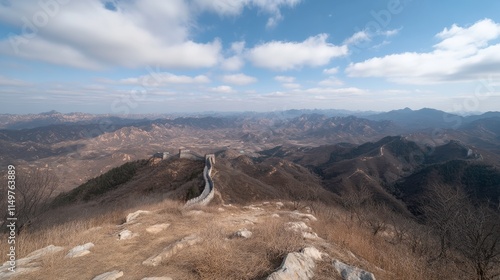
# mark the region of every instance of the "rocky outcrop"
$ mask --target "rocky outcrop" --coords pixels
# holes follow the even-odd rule
[[[49,246],[39,249],[31,253],[25,257],[15,260],[15,272],[10,271],[11,265],[9,261],[5,262],[0,268],[0,279],[8,279],[16,275],[32,272],[40,269],[41,264],[38,262],[40,258],[50,254],[57,253],[65,248],[59,246],[49,245]]]
[[[150,214],[152,212],[143,210],[139,210],[132,213],[129,213],[126,218],[126,223],[130,223],[137,219],[140,215],[146,214]]]
[[[121,240],[125,240],[133,238],[135,236],[131,231],[126,229],[127,230],[122,230],[118,235],[118,239]]]
[[[71,249],[65,257],[66,258],[71,258],[85,256],[85,255],[90,254],[90,248],[94,247],[94,244],[92,243],[85,243],[87,244],[77,246]]]
[[[303,222],[289,222],[285,224],[285,228],[288,230],[294,231],[300,233],[304,238],[309,239],[320,239],[317,234],[313,232],[312,228],[307,225]]]
[[[146,229],[147,232],[152,234],[156,234],[168,228],[170,225],[169,223],[165,223],[163,224],[158,224],[151,226],[147,228]]]
[[[114,271],[104,273],[97,276],[92,279],[93,280],[115,280],[123,276],[123,271],[114,270]]]
[[[344,280],[376,280],[374,275],[371,273],[356,267],[348,265],[340,261],[336,260],[332,263],[334,267]]]
[[[233,235],[234,238],[250,238],[252,236],[252,232],[248,230],[247,231],[246,227],[235,232]]]
[[[162,262],[170,258],[184,248],[194,245],[197,243],[201,242],[201,238],[196,235],[190,235],[185,237],[180,240],[173,243],[168,246],[159,254],[151,257],[141,263],[147,266],[158,266]]]
[[[213,198],[215,194],[214,186],[212,178],[211,179],[212,166],[215,162],[215,156],[212,154],[207,154],[205,157],[205,167],[203,173],[204,178],[205,182],[205,186],[203,192],[197,197],[190,200],[186,202],[185,207],[188,207],[196,205],[201,205],[203,206],[208,204]]]
[[[286,256],[279,269],[267,277],[267,280],[304,280],[311,279],[314,275],[315,261],[318,261],[322,259],[322,255],[320,251],[313,247],[307,247],[300,252],[296,252],[290,253]]]

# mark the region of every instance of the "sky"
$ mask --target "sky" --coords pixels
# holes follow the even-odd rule
[[[64,113],[74,112],[126,114],[221,111],[279,111],[291,109],[344,109],[358,111],[386,111],[408,107],[414,109],[429,107],[451,112],[480,112],[500,110],[500,1],[496,0],[257,0],[85,0],[0,0],[0,113],[19,114],[44,112],[54,110]]]

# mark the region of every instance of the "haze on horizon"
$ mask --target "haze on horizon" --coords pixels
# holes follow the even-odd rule
[[[500,2],[492,0],[477,2],[468,1],[388,0],[329,1],[325,0],[207,0],[137,1],[105,0],[71,1],[67,0],[25,1],[0,1],[0,113],[37,113],[49,111],[124,114],[223,111],[281,111],[291,109],[343,109],[357,111],[385,111],[409,107],[413,109],[428,107],[450,112],[474,112],[499,111],[500,104]]]

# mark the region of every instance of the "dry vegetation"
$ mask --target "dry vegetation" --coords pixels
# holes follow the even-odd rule
[[[435,254],[437,249],[432,249],[427,245],[435,241],[422,236],[412,237],[413,230],[419,226],[415,223],[410,225],[395,224],[396,219],[388,217],[383,228],[375,234],[366,219],[353,217],[348,210],[321,203],[306,202],[299,208],[304,209],[311,208],[318,221],[308,223],[325,242],[305,240],[296,232],[286,230],[284,223],[295,220],[285,214],[297,207],[298,203],[285,203],[285,209],[277,210],[273,203],[263,205],[264,211],[249,210],[238,207],[223,207],[224,212],[217,206],[201,207],[185,212],[179,203],[168,200],[139,209],[150,210],[152,214],[140,217],[138,223],[127,225],[122,224],[127,214],[140,208],[117,210],[102,214],[97,218],[84,218],[18,236],[18,257],[22,257],[35,250],[51,244],[65,247],[64,251],[44,258],[42,262],[43,269],[33,273],[22,275],[13,279],[89,279],[98,274],[115,269],[125,271],[124,279],[139,279],[143,277],[167,275],[177,279],[263,279],[278,267],[286,253],[298,250],[311,243],[331,257],[318,264],[315,279],[334,279],[338,276],[331,266],[331,260],[337,259],[370,271],[379,279],[467,279],[453,263],[444,261],[429,263],[429,257]],[[158,253],[169,244],[191,233],[202,235],[202,242],[178,253],[176,257],[153,268],[140,264],[147,258]],[[96,245],[89,255],[75,259],[63,259],[66,252],[73,247],[92,241]],[[146,227],[159,223],[172,224],[165,232],[155,235],[144,232]],[[130,240],[117,241],[117,233],[125,227],[141,235]],[[240,228],[247,228],[254,233],[250,239],[232,238],[232,234]],[[274,213],[280,213],[280,218],[270,217]],[[404,231],[402,237],[397,235],[397,230]],[[2,254],[2,261],[6,260]]]

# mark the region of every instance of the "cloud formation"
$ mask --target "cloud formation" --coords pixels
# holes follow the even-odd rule
[[[281,8],[292,8],[299,4],[302,0],[194,0],[195,3],[199,9],[211,11],[223,16],[233,16],[240,15],[246,6],[250,8],[254,7],[270,16],[266,24],[266,27],[271,28],[276,26],[284,18],[281,12]]]
[[[114,2],[115,10],[110,10],[99,0],[77,1],[59,1],[28,1],[9,1],[9,5],[0,5],[0,17],[3,21],[19,28],[22,33],[12,34],[7,38],[0,41],[0,53],[27,59],[44,61],[50,63],[90,69],[98,69],[110,66],[119,66],[132,68],[153,65],[169,68],[193,68],[212,67],[218,63],[222,44],[216,39],[211,42],[195,42],[188,38],[192,15],[186,1],[174,0],[161,2],[151,0]],[[47,6],[48,2],[53,3]]]
[[[333,58],[347,55],[348,51],[347,45],[337,46],[327,42],[328,34],[320,34],[308,38],[302,42],[273,41],[261,44],[249,50],[247,54],[248,58],[255,66],[279,71],[283,71],[301,68],[305,66],[313,67],[327,65]]]
[[[254,77],[250,76],[240,73],[239,74],[225,75],[222,78],[222,82],[223,80],[226,84],[227,83],[235,85],[241,85],[239,86],[251,84],[256,82],[258,80]]]
[[[435,36],[441,41],[434,45],[431,52],[407,52],[372,58],[358,63],[351,63],[346,70],[347,74],[352,77],[381,77],[393,82],[408,84],[430,84],[446,82],[469,81],[483,78],[489,75],[497,75],[500,68],[500,43],[494,43],[500,36],[500,24],[488,19],[484,19],[468,27],[462,27],[455,25],[445,29]]]
[[[152,71],[149,75],[144,75],[137,77],[121,79],[118,84],[131,85],[156,86],[160,86],[172,84],[196,84],[211,83],[210,79],[204,75],[199,75],[194,77],[183,75],[176,75],[171,73],[165,72],[161,72],[157,73]]]

